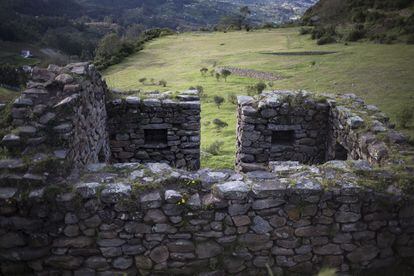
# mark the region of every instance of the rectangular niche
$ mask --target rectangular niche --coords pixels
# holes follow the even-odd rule
[[[272,145],[293,145],[295,141],[295,131],[293,130],[280,130],[276,131],[273,131],[272,136]]]
[[[336,160],[340,160],[344,161],[348,159],[348,152],[345,147],[338,143],[336,143],[335,148],[335,155],[334,159]]]
[[[159,144],[166,145],[168,142],[167,134],[167,129],[146,129],[144,130],[144,134],[145,144],[148,145],[161,145]]]

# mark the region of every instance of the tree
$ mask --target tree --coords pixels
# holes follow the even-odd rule
[[[248,6],[242,6],[240,9],[240,14],[245,18],[251,14],[251,12]]]
[[[246,31],[249,31],[250,29],[250,27],[247,21],[247,17],[251,14],[251,12],[248,6],[244,6],[240,8],[240,12],[242,20],[241,20],[243,25],[245,26]]]
[[[201,74],[204,76],[207,74],[208,70],[208,68],[204,67],[200,69]]]
[[[231,71],[227,70],[228,69],[223,69],[221,73],[221,74],[225,80],[225,82],[227,81],[227,77],[231,75],[232,74]]]
[[[141,84],[145,84],[145,83],[147,79],[148,78],[143,77],[145,78],[140,78],[139,81]]]
[[[225,99],[223,97],[219,96],[214,96],[214,98],[213,98],[215,103],[220,110],[220,106],[224,103]]]
[[[160,86],[166,87],[167,85],[167,81],[163,80],[160,80],[159,83]]]
[[[255,87],[259,95],[260,94],[261,94],[267,86],[266,85],[264,82],[260,82],[256,84]]]
[[[200,97],[203,97],[204,93],[204,89],[203,86],[198,85],[198,86],[195,87],[198,92]]]
[[[216,71],[215,76],[217,81],[219,81],[221,76],[221,74],[217,72]]]
[[[145,29],[145,26],[140,24],[133,24],[129,26],[128,27],[125,32],[124,37],[128,40],[134,40],[138,39]]]

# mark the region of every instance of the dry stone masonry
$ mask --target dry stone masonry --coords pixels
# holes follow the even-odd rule
[[[52,190],[46,187],[23,193],[15,187],[0,188],[0,259],[2,275],[13,275],[24,272],[39,275],[64,275],[72,272],[76,275],[151,275],[155,274],[186,275],[267,275],[267,266],[276,274],[286,271],[309,275],[324,267],[333,267],[344,273],[366,269],[376,269],[405,262],[414,264],[414,199],[378,193],[370,189],[357,187],[358,171],[371,172],[372,168],[367,161],[331,161],[320,167],[300,165],[296,162],[275,162],[270,170],[240,174],[233,171],[213,171],[206,169],[190,172],[173,169],[166,164],[152,163],[145,165],[126,163],[109,166],[102,164],[90,165],[80,181],[72,183],[70,190]],[[328,179],[332,182],[327,187],[324,179]]]
[[[9,158],[0,160],[0,182],[5,183],[45,184],[51,176],[65,176],[73,169],[78,169],[89,163],[104,162],[109,161],[109,143],[106,128],[107,115],[105,106],[107,89],[99,74],[92,65],[85,63],[78,63],[63,67],[51,66],[47,69],[35,68],[32,75],[32,80],[28,83],[27,88],[12,104],[9,116],[11,123],[1,141],[1,145],[5,148]]]
[[[197,90],[191,90],[183,93],[178,96],[179,100],[151,98],[128,97],[125,99],[117,99],[112,101],[108,106],[109,117],[108,122],[112,156],[113,162],[154,162],[165,161],[177,168],[186,168],[190,170],[195,170],[200,168],[200,104]]]
[[[389,160],[390,150],[383,140],[384,135],[392,143],[405,143],[404,137],[390,128],[389,119],[374,106],[365,105],[363,101],[352,94],[336,97],[330,95],[318,96],[313,96],[306,92],[274,91],[264,93],[258,98],[243,96],[238,97],[237,155],[236,165],[239,170],[249,171],[264,167],[271,161],[298,161],[305,164],[320,164],[330,160],[364,159],[373,164],[382,165]]]
[[[0,126],[7,125],[0,132],[0,275],[267,275],[270,268],[274,275],[285,273],[314,274],[324,267],[332,267],[345,274],[368,270],[376,270],[395,265],[414,265],[414,149],[379,110],[351,94],[339,96],[317,96],[304,92],[274,91],[255,97],[239,97],[238,114],[236,171],[200,169],[200,105],[197,91],[187,91],[181,94],[163,93],[127,97],[120,93],[110,93],[98,72],[89,63],[77,63],[63,67],[51,66],[47,69],[35,68],[27,89],[13,103],[0,107],[6,116],[0,120]]]

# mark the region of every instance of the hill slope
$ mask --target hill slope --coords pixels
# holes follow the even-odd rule
[[[100,39],[108,33],[115,32],[121,36],[127,35],[130,39],[136,39],[143,30],[153,28],[168,28],[180,30],[192,30],[202,28],[211,28],[219,23],[223,17],[239,17],[239,8],[246,3],[235,0],[97,0],[0,0],[0,41],[27,43],[27,48],[34,47],[46,47],[60,50],[64,53],[84,60],[93,59],[95,49]],[[252,12],[249,22],[257,24],[272,21],[280,22],[299,15],[316,0],[298,0],[290,1],[286,7],[286,0],[267,0],[257,4],[248,4]]]
[[[144,91],[181,91],[190,87],[200,85],[204,87],[205,96],[202,100],[202,147],[206,148],[217,140],[225,142],[219,155],[203,155],[202,166],[220,168],[229,168],[234,166],[235,142],[236,106],[229,101],[229,95],[247,95],[247,86],[255,85],[260,80],[232,75],[226,80],[217,80],[208,73],[204,77],[200,72],[201,67],[207,67],[211,71],[216,67],[226,66],[272,73],[283,78],[272,83],[265,81],[269,89],[305,89],[316,92],[343,93],[355,93],[365,98],[368,103],[377,105],[394,119],[403,106],[414,106],[414,68],[411,63],[414,58],[414,47],[407,45],[385,45],[362,43],[352,43],[348,46],[337,44],[318,46],[307,36],[299,36],[296,28],[248,32],[208,33],[188,33],[166,37],[150,42],[143,51],[128,58],[121,64],[111,67],[103,74],[111,87],[126,90],[140,89]],[[219,110],[213,102],[213,96],[223,96],[226,101]],[[228,127],[218,131],[213,122],[216,117],[227,123]],[[167,88],[156,84],[160,79],[167,81]],[[138,79],[146,77],[147,81],[143,85]],[[412,124],[409,133],[414,137],[414,128]]]
[[[410,0],[320,0],[318,3],[306,11],[302,19],[305,24],[320,26],[338,26],[339,36],[352,41],[360,39],[365,37],[378,42],[407,41],[414,44],[414,1]],[[353,32],[351,37],[347,36]]]

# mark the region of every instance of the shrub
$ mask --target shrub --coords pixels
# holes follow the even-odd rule
[[[361,23],[365,22],[366,19],[366,15],[364,11],[359,9],[359,10],[354,11],[352,15],[352,21],[354,22]]]
[[[204,90],[203,86],[199,85],[194,88],[198,91],[200,97],[203,97],[204,95]]]
[[[167,81],[163,80],[160,80],[159,83],[160,86],[166,87],[167,85]]]
[[[217,140],[205,148],[205,151],[210,154],[215,155],[219,155],[221,151],[221,149],[224,143],[225,142]]]
[[[304,35],[311,34],[312,30],[312,28],[308,28],[302,27],[301,29],[300,27],[299,33],[300,35]]]
[[[221,73],[223,78],[225,79],[225,83],[227,81],[227,77],[231,75],[231,72],[229,70],[225,69],[223,69]]]
[[[214,124],[217,130],[219,130],[228,126],[228,124],[220,119],[217,118],[213,120],[213,124]]]
[[[143,77],[145,78],[140,78],[139,81],[140,83],[145,84],[145,83],[147,80],[147,78]]]
[[[258,94],[260,94],[266,89],[267,85],[263,82],[260,82],[256,84],[255,87]]]
[[[217,106],[219,109],[220,107],[224,102],[225,101],[223,97],[219,96],[214,96],[213,101],[214,99],[214,102]]]
[[[267,86],[264,82],[260,82],[252,86],[247,86],[246,89],[249,96],[253,96],[259,94],[261,94]]]
[[[204,76],[206,75],[209,70],[207,69],[209,68],[204,67],[200,69],[201,74]]]
[[[402,109],[397,115],[397,121],[399,125],[403,128],[407,128],[409,123],[413,120],[414,116],[414,109],[411,107],[407,106],[403,108]]]
[[[26,83],[27,79],[27,74],[21,69],[15,67],[8,64],[4,64],[0,65],[0,84],[17,88]]]
[[[230,93],[227,98],[228,102],[233,103],[231,104],[237,105],[237,98],[236,94],[232,93]]]
[[[216,71],[215,76],[217,81],[219,81],[221,76],[221,74],[217,72]]]
[[[337,42],[336,41],[334,37],[329,35],[325,35],[327,36],[324,36],[318,39],[317,42],[318,45],[323,45],[333,43]]]
[[[357,41],[365,37],[366,32],[363,28],[363,26],[359,26],[361,25],[357,26],[352,30],[350,32],[347,36],[345,40],[348,41]]]
[[[324,37],[333,37],[337,36],[336,27],[332,25],[331,26],[325,27],[318,27],[312,30],[311,34],[312,39],[320,39]]]

